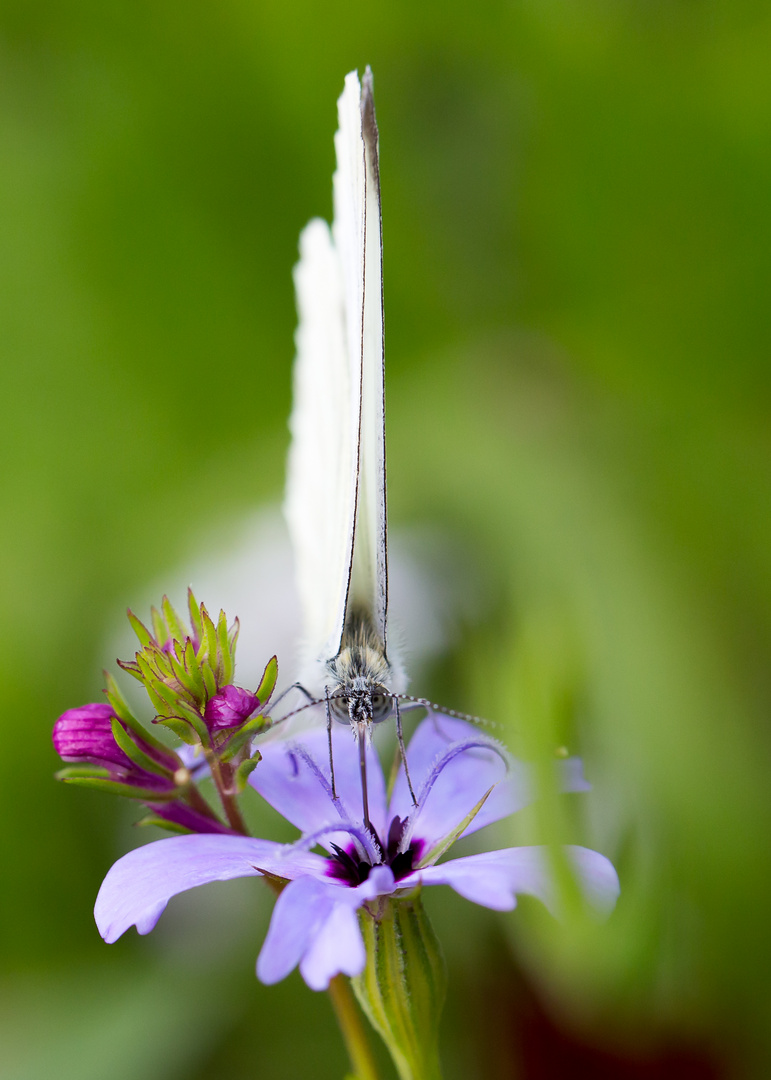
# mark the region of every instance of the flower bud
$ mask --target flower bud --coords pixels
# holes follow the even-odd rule
[[[86,762],[109,769],[131,769],[134,765],[116,743],[112,729],[112,720],[115,714],[107,702],[87,704],[68,710],[59,717],[54,726],[52,738],[55,750],[65,762]]]
[[[204,713],[204,718],[210,730],[214,731],[237,726],[249,718],[260,706],[260,702],[255,694],[232,685],[225,685],[207,702]]]
[[[129,729],[116,715],[109,703],[90,703],[66,711],[56,721],[52,735],[54,747],[64,761],[85,767],[61,770],[57,777],[66,781],[107,788],[122,794],[140,798],[166,799],[176,797],[177,789],[173,776],[180,763],[176,755],[145,742],[136,732]]]
[[[118,661],[119,665],[143,684],[157,713],[157,720],[190,744],[210,744],[209,733],[237,725],[245,716],[233,720],[234,715],[247,707],[240,695],[247,693],[231,686],[235,668],[235,651],[238,634],[238,619],[228,628],[225,612],[220,612],[217,623],[212,620],[203,604],[199,605],[189,590],[188,603],[190,626],[186,625],[164,596],[160,610],[152,609],[152,632],[129,611],[129,619],[142,647],[131,661]],[[216,700],[210,718],[203,719],[207,705]],[[229,688],[233,693],[218,700],[222,692]],[[246,716],[255,710],[251,704]]]

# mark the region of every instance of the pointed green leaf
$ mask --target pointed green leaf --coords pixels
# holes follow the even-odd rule
[[[153,639],[149,631],[139,619],[128,608],[127,613],[131,625],[142,647],[145,647],[151,643]]]
[[[211,745],[211,738],[205,722],[197,710],[186,701],[178,699],[177,704],[177,710],[179,718],[187,722],[198,735],[199,739],[203,746],[208,747]]]
[[[157,687],[164,685],[144,682],[145,689],[158,716],[165,718],[175,714],[176,700],[172,706],[163,699],[157,691]]]
[[[151,616],[155,639],[158,646],[163,646],[166,642],[169,636],[168,629],[159,610],[154,605],[151,609]]]
[[[183,664],[179,661],[173,653],[169,653],[169,657],[174,675],[183,688],[193,697],[197,697],[196,690],[196,680],[185,668]]]
[[[105,671],[104,675],[107,688],[107,697],[116,715],[130,728],[134,731],[152,747],[157,750],[168,752],[168,748],[151,734],[147,730],[132,714],[114,678],[109,672]]]
[[[243,747],[265,729],[266,724],[264,716],[258,715],[247,722],[228,739],[225,749],[221,751],[219,755],[221,760],[226,763],[232,760]]]
[[[58,770],[54,775],[56,780],[67,781],[78,778],[109,778],[110,774],[108,769],[91,765],[79,765],[77,766],[71,766]]]
[[[189,635],[188,629],[184,625],[179,616],[169,601],[167,595],[162,598],[162,609],[164,617],[174,639],[180,642],[184,642]]]
[[[183,720],[176,716],[167,717],[159,716],[156,722],[172,731],[175,735],[188,745],[195,746],[200,745],[200,741],[196,732]]]
[[[261,756],[258,751],[255,757],[246,759],[237,767],[234,777],[234,785],[237,794],[241,794],[244,790],[247,784],[248,778],[261,759]]]
[[[203,635],[201,611],[193,593],[191,588],[188,588],[188,609],[192,627],[195,638],[200,643]]]
[[[201,669],[192,640],[188,638],[185,644],[183,660],[185,667],[191,678],[195,687],[194,696],[200,700],[204,698],[205,694],[205,689],[203,677]]]
[[[131,738],[118,718],[114,717],[111,722],[113,736],[118,746],[134,764],[145,771],[170,778],[173,774],[173,770],[161,765],[142,750]]]
[[[277,657],[273,656],[268,662],[265,669],[259,686],[255,692],[262,708],[266,705],[273,693],[277,681],[278,671],[278,666]]]
[[[217,648],[218,644],[215,625],[205,609],[203,611],[203,624],[206,654],[213,669],[216,671]]]
[[[106,686],[106,695],[114,713],[122,719],[134,730],[138,730],[140,727],[139,721],[134,717],[113,676],[108,671],[104,670],[103,674]]]
[[[154,814],[149,814],[134,823],[138,827],[155,826],[176,834],[190,834],[192,830],[188,829],[176,822],[173,822]]]
[[[136,661],[122,661],[118,658],[117,662],[118,666],[139,681],[143,681],[143,677]]]
[[[128,798],[139,799],[145,801],[160,802],[171,801],[177,797],[176,792],[165,793],[112,780],[86,776],[67,776],[61,778],[63,782],[105,791]]]
[[[218,685],[226,685],[231,681],[227,676],[228,667],[231,667],[229,660],[230,653],[229,646],[227,624],[225,612],[221,609],[219,616],[216,629],[217,637],[217,657],[216,670]]]
[[[217,694],[217,685],[215,677],[207,658],[203,663],[201,668],[208,700]]]
[[[495,785],[492,785],[473,808],[455,828],[442,839],[420,860],[415,869],[420,869],[433,864],[449,849],[462,834],[473,820],[482,807],[493,790]]]

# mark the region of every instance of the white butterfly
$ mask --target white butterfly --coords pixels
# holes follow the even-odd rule
[[[371,70],[367,68],[361,85],[356,71],[348,74],[338,105],[339,127],[335,137],[337,166],[333,181],[334,226],[314,218],[303,231],[300,241],[301,258],[294,273],[299,315],[289,462],[285,512],[295,553],[296,571],[304,619],[304,686],[327,703],[327,716],[353,724],[362,745],[371,725],[390,716],[395,704],[401,743],[397,695],[404,690],[404,672],[388,651],[388,602],[381,210],[377,131]]]
[[[404,677],[388,656],[387,627],[388,587],[385,460],[381,220],[377,132],[372,91],[372,76],[368,67],[361,86],[356,72],[348,74],[338,105],[339,129],[335,137],[337,168],[334,177],[334,226],[314,218],[300,238],[301,259],[294,272],[299,313],[289,465],[285,510],[293,545],[304,620],[306,663],[303,675],[310,689],[335,691],[337,712],[344,702],[346,715],[377,719],[371,698],[382,692],[400,692]],[[362,677],[361,695],[353,684]]]

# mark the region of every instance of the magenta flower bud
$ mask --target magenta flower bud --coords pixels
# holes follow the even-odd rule
[[[110,769],[111,765],[122,769],[135,769],[134,764],[115,742],[112,730],[113,709],[107,702],[88,704],[68,710],[57,719],[53,731],[53,742],[55,750],[65,762],[86,762]]]
[[[238,726],[250,717],[260,706],[260,702],[255,694],[232,685],[226,685],[221,689],[207,702],[204,714],[204,718],[210,730],[218,730]]]
[[[111,781],[162,794],[174,792],[176,788],[173,775],[180,762],[175,754],[157,751],[133,732],[128,735],[146,763],[146,768],[132,760],[116,741],[112,726],[116,716],[109,703],[90,703],[66,711],[55,722],[52,737],[55,750],[65,762],[92,765],[107,772]]]

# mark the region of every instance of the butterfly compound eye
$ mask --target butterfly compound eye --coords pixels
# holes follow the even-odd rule
[[[392,700],[391,696],[385,693],[373,693],[371,698],[372,718],[372,723],[378,723],[384,721],[390,716],[392,709]]]
[[[346,724],[350,724],[350,718],[348,702],[348,698],[342,694],[336,694],[329,697],[329,705],[331,714],[334,720],[340,723]]]

